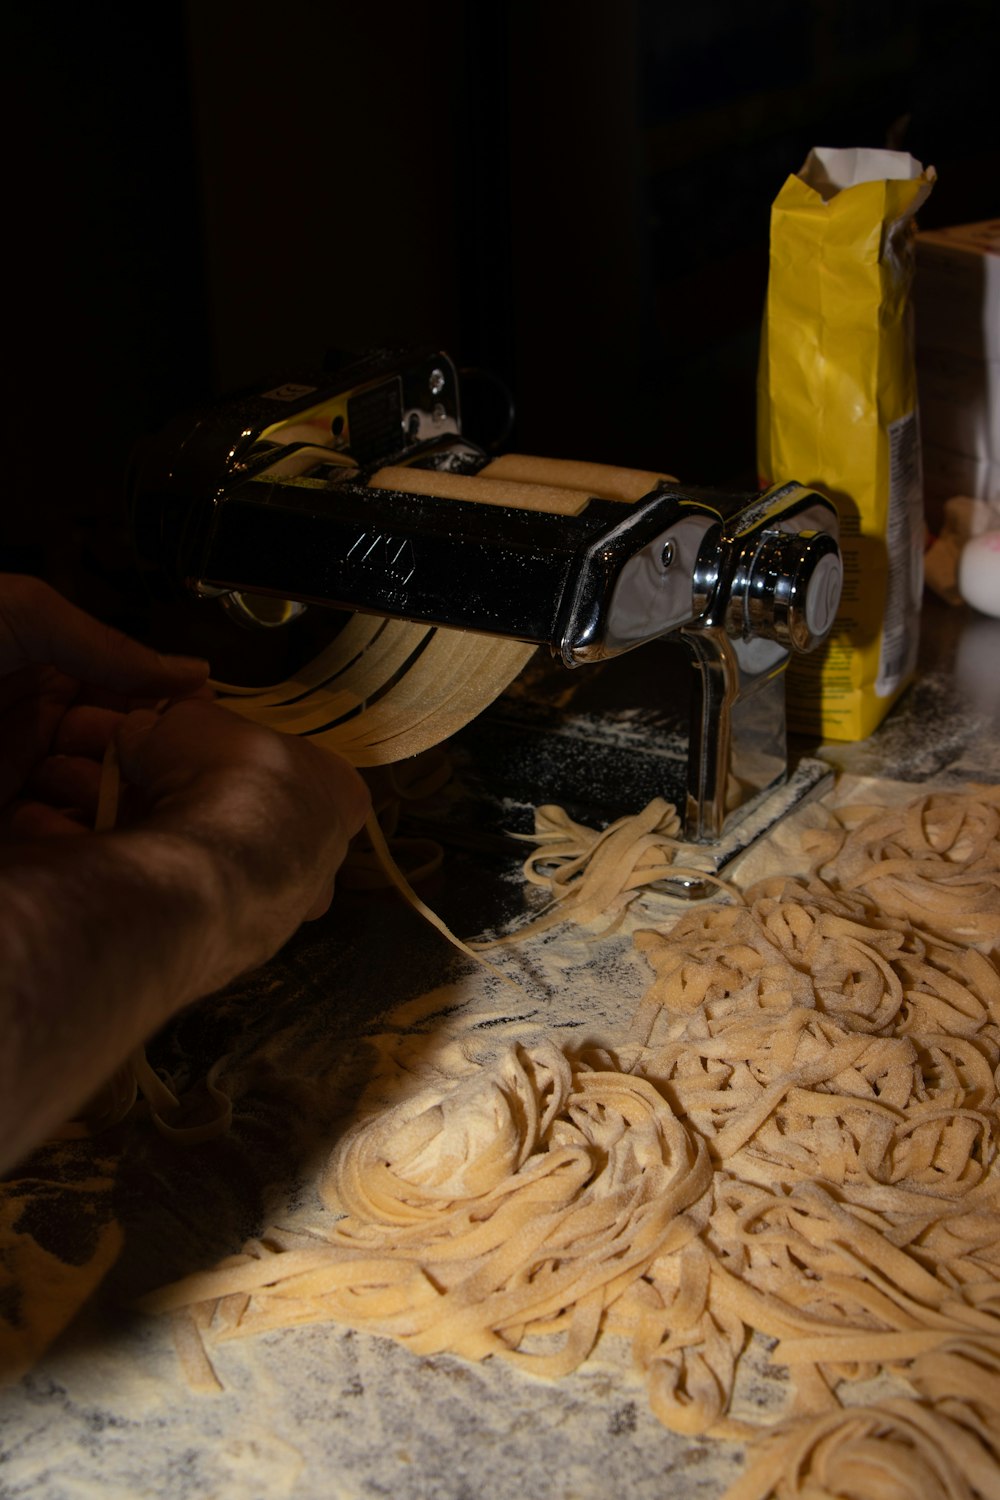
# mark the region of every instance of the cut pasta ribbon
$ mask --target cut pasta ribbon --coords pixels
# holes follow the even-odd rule
[[[803,841],[815,853],[815,869],[839,889],[862,892],[883,914],[906,919],[927,932],[955,942],[1000,947],[1000,787],[976,786],[965,792],[932,792],[900,808],[854,808],[850,814],[850,826],[831,833],[814,832]]]
[[[693,1241],[705,1219],[711,1174],[707,1156],[651,1084],[608,1068],[605,1058],[574,1062],[549,1044],[528,1051],[512,1050],[494,1069],[474,1074],[448,1089],[427,1091],[354,1127],[335,1150],[320,1185],[321,1197],[340,1218],[323,1238],[274,1230],[214,1272],[198,1274],[152,1295],[142,1304],[151,1311],[193,1310],[197,1324],[222,1339],[274,1327],[330,1319],[392,1337],[418,1354],[453,1351],[477,1360],[493,1354],[551,1378],[577,1367],[592,1349],[605,1312],[655,1261]]]
[[[532,645],[446,628],[355,615],[324,653],[292,679],[269,689],[247,691],[217,683],[226,707],[288,732],[306,733],[359,767],[384,766],[411,757],[449,738],[489,705],[524,667],[536,648]],[[631,504],[651,492],[665,475],[506,454],[473,476],[409,468],[380,469],[369,481],[373,488],[413,489],[432,496],[559,514],[579,514],[594,496]]]
[[[662,799],[653,799],[641,813],[624,817],[600,831],[575,822],[557,805],[542,805],[535,811],[536,833],[516,836],[539,845],[523,864],[525,880],[546,887],[554,898],[544,910],[526,924],[496,939],[466,945],[416,894],[394,858],[398,845],[391,847],[374,812],[366,823],[365,836],[371,852],[359,856],[367,885],[387,882],[395,885],[406,901],[458,949],[509,983],[513,981],[481,956],[485,950],[536,936],[567,920],[581,927],[610,917],[600,936],[610,935],[619,925],[635,896],[664,878],[690,876],[711,881],[740,901],[739,891],[719,877],[674,863],[674,852],[684,847],[674,836],[680,826],[675,807]],[[412,841],[420,845],[431,841]]]
[[[273,1229],[220,1266],[151,1295],[144,1306],[186,1319],[182,1353],[193,1382],[212,1384],[199,1334],[218,1340],[323,1319],[390,1336],[419,1354],[495,1355],[550,1377],[577,1367],[603,1333],[627,1337],[657,1417],[676,1432],[733,1437],[754,1435],[730,1413],[740,1360],[751,1333],[766,1336],[793,1379],[786,1421],[762,1437],[727,1500],[996,1500],[1000,1489],[1000,973],[974,942],[990,943],[1000,917],[1000,889],[995,881],[997,792],[932,795],[886,814],[840,812],[844,831],[815,842],[819,877],[763,880],[739,904],[689,909],[669,931],[636,935],[656,975],[620,1045],[634,1062],[628,1072],[606,1052],[574,1060],[547,1042],[359,1120],[335,1149],[318,1187],[330,1217],[312,1233]],[[656,840],[673,838],[664,805],[636,831],[617,825],[588,842],[616,874],[601,890],[625,893],[666,859]],[[581,873],[580,832],[559,810],[546,809],[537,854],[565,885]],[[912,1395],[862,1408],[841,1405],[844,1384],[883,1373],[902,1374]],[[592,904],[565,899],[559,913],[593,912]],[[958,890],[974,893],[969,914],[959,910]]]
[[[447,628],[354,615],[333,642],[312,662],[288,681],[266,689],[245,689],[215,683],[227,708],[289,733],[305,733],[359,767],[385,766],[416,755],[454,735],[499,696],[535,653],[533,645]],[[379,471],[368,480],[373,489],[411,489],[427,495],[552,514],[577,515],[595,498],[632,504],[653,492],[666,475],[611,466],[509,454],[490,462],[476,476],[400,466]]]
[[[425,837],[400,837],[397,830],[403,807],[432,797],[446,785],[453,773],[450,758],[440,746],[404,762],[370,770],[365,776],[372,798],[372,810],[396,868],[410,887],[434,875],[443,865],[444,849],[437,840]],[[364,831],[353,840],[337,876],[338,886],[354,889],[381,889],[398,884]]]
[[[535,810],[535,833],[513,835],[538,846],[523,864],[524,879],[549,891],[552,901],[527,924],[491,943],[476,944],[480,949],[537,935],[567,920],[583,927],[604,920],[601,936],[611,935],[621,923],[630,904],[643,891],[665,879],[692,878],[713,883],[739,900],[739,892],[721,877],[677,862],[677,854],[688,846],[676,837],[682,827],[675,806],[656,797],[640,813],[621,817],[600,831],[574,821],[561,807],[546,803]]]
[[[767,1437],[750,1463],[747,1473],[731,1487],[725,1500],[973,1500],[990,1500],[997,1495],[1000,1472],[1000,1425],[995,1412],[982,1412],[961,1401],[946,1401],[932,1407],[902,1398],[871,1406],[835,1411],[819,1420],[798,1420]]]
[[[375,814],[370,812],[365,824],[365,833],[380,868],[384,873],[386,880],[396,888],[407,903],[461,953],[505,983],[519,988],[515,980],[487,960],[474,948],[464,943],[432,909],[414,891],[393,857]]]

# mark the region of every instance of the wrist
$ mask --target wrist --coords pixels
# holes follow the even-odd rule
[[[33,839],[9,845],[0,853],[0,950],[4,955],[4,974],[0,992],[0,1021],[5,1041],[0,1053],[0,1169],[78,1109],[131,1052],[188,1002],[221,986],[239,971],[232,941],[222,938],[225,895],[216,868],[193,847],[175,837],[123,832]]]
[[[96,835],[113,870],[108,887],[120,878],[132,892],[138,928],[147,932],[150,953],[159,950],[165,936],[170,944],[170,957],[161,972],[162,982],[151,1022],[154,1027],[191,1001],[220,988],[254,960],[239,961],[239,882],[226,860],[203,839],[181,830],[148,826]]]

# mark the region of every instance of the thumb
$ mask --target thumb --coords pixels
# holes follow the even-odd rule
[[[97,621],[40,580],[16,575],[0,575],[0,672],[9,672],[28,664],[52,665],[78,680],[130,696],[177,696],[197,690],[207,679],[208,663],[193,658],[163,656],[110,626]]]

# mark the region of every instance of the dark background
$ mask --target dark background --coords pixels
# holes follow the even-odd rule
[[[142,633],[141,598],[129,590],[129,544],[122,505],[123,479],[134,440],[190,404],[262,378],[314,367],[329,347],[361,349],[382,343],[429,343],[504,375],[517,399],[516,446],[527,451],[668,468],[691,481],[752,484],[755,357],[766,280],[769,205],[813,144],[899,146],[940,172],[921,227],[983,219],[999,212],[995,1],[694,0],[441,0],[433,6],[349,0],[205,0],[201,3],[22,7],[5,17],[9,65],[7,306],[12,386],[0,567],[41,573],[89,607]]]

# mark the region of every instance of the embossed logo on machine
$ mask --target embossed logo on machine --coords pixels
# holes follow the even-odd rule
[[[381,582],[385,585],[404,588],[412,581],[415,570],[415,560],[412,543],[408,538],[400,539],[384,533],[363,531],[348,550],[346,556],[347,571],[353,575]]]

